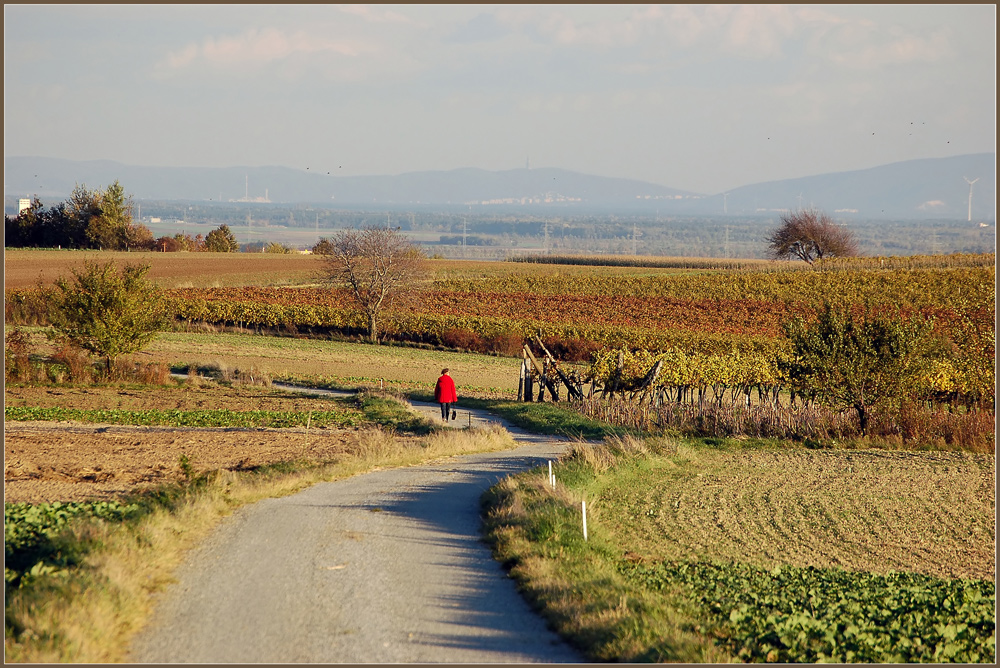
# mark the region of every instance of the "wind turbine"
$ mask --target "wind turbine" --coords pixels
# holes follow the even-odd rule
[[[968,221],[971,222],[971,208],[972,198],[973,184],[979,180],[979,176],[975,179],[970,181],[967,177],[963,177],[970,186],[968,202]]]

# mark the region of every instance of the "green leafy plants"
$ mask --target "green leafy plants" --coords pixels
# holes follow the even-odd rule
[[[73,409],[57,407],[18,407],[6,406],[5,419],[15,421],[66,421],[71,420],[94,423],[133,425],[163,425],[183,427],[275,428],[304,427],[309,422],[311,427],[349,427],[358,424],[358,416],[352,413],[336,411],[234,411],[222,409],[189,411],[156,409],[143,410],[95,409]]]
[[[141,507],[137,504],[122,503],[113,501],[67,503],[57,502],[47,504],[5,503],[5,584],[15,588],[28,581],[44,576],[52,576],[77,563],[87,546],[71,540],[61,540],[61,535],[71,522],[83,518],[96,518],[109,521],[118,522],[141,513]]]
[[[995,584],[986,580],[942,579],[915,573],[876,574],[823,568],[786,566],[770,570],[742,563],[667,562],[650,566],[622,562],[622,573],[644,587],[659,590],[681,587],[689,591],[715,626],[721,643],[744,661],[793,662],[993,662],[995,658]]]

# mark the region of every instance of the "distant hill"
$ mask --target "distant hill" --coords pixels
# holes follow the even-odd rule
[[[66,197],[79,182],[93,188],[103,186],[117,179],[138,199],[223,201],[264,198],[274,202],[302,202],[351,205],[463,204],[531,204],[580,202],[610,204],[648,196],[671,199],[697,196],[696,194],[633,180],[599,177],[558,169],[519,169],[497,172],[468,168],[445,171],[415,172],[392,176],[364,176],[342,177],[282,167],[189,168],[135,166],[109,161],[79,161],[33,157],[7,157],[5,161],[5,195],[22,197],[37,194],[43,198]]]
[[[373,208],[427,205],[473,206],[479,212],[494,207],[567,207],[573,210],[656,210],[662,214],[707,215],[751,215],[814,206],[835,215],[901,219],[920,218],[963,219],[967,216],[969,186],[963,177],[978,178],[973,192],[973,218],[995,221],[995,152],[945,158],[914,160],[867,169],[748,185],[723,194],[705,195],[635,180],[601,177],[554,168],[518,169],[496,172],[472,168],[408,173],[390,176],[339,176],[283,167],[244,167],[210,168],[133,166],[111,161],[76,161],[37,157],[5,157],[5,197],[40,196],[45,202],[66,198],[77,183],[100,188],[118,179],[137,200],[238,201],[247,200]]]
[[[828,174],[749,185],[709,198],[716,212],[724,209],[731,213],[749,213],[759,210],[815,207],[833,215],[855,215],[867,218],[919,218],[966,219],[968,215],[969,187],[966,177],[970,180],[979,179],[973,184],[972,214],[974,219],[995,220],[996,194],[996,153],[985,153],[944,158],[911,160],[868,169]]]

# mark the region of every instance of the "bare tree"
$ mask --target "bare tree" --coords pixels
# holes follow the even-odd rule
[[[810,264],[825,257],[838,257],[855,256],[859,253],[857,241],[853,233],[845,227],[837,224],[828,216],[813,210],[782,214],[781,225],[766,238],[773,258],[797,257]]]
[[[341,230],[329,240],[323,238],[316,248],[324,259],[326,275],[332,283],[347,288],[355,303],[365,313],[371,342],[379,343],[380,326],[383,313],[390,311],[414,297],[416,280],[424,273],[424,257],[422,252],[396,229],[380,227],[368,227],[360,229]]]

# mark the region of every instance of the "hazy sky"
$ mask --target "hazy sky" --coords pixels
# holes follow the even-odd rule
[[[902,160],[996,151],[996,5],[399,5],[4,5],[4,156],[35,155],[83,160],[108,159],[132,164],[215,167],[277,165],[355,175],[476,167],[491,170],[531,167],[558,167],[597,175],[632,178],[709,194],[764,181],[871,167]]]

